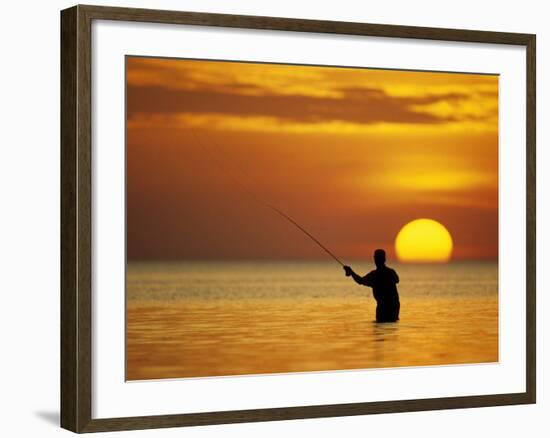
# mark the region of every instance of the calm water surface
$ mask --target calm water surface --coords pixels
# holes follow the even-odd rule
[[[127,380],[352,369],[492,362],[498,361],[498,267],[496,263],[453,263],[445,265],[408,265],[390,264],[400,275],[399,291],[401,302],[400,322],[380,324],[374,322],[376,305],[370,288],[354,284],[334,262],[129,262],[127,274]],[[371,261],[351,263],[358,273],[373,269]]]

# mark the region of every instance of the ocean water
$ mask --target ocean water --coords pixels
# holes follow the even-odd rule
[[[400,276],[399,290],[401,305],[400,322],[379,324],[374,321],[376,304],[370,288],[355,284],[335,262],[284,261],[182,262],[129,262],[127,267],[126,376],[128,380],[256,374],[496,362],[498,358],[498,264],[490,262],[458,262],[442,265],[389,264]],[[370,260],[350,263],[357,273],[365,273],[374,268]]]

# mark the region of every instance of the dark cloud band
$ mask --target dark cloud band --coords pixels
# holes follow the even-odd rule
[[[127,94],[127,108],[129,118],[139,113],[214,113],[245,117],[250,116],[267,116],[289,121],[307,123],[316,123],[334,121],[342,121],[362,124],[387,123],[405,123],[436,124],[457,121],[456,116],[445,116],[419,110],[422,106],[443,102],[457,102],[472,98],[469,95],[454,93],[408,97],[390,96],[381,89],[371,88],[348,88],[339,90],[342,97],[336,98],[299,95],[273,94],[254,95],[210,90],[177,90],[151,86],[141,87],[128,85]]]

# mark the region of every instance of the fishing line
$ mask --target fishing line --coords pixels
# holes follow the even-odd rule
[[[244,183],[231,172],[226,167],[217,157],[215,154],[211,153],[210,149],[206,147],[206,143],[202,142],[200,138],[192,126],[188,125],[189,129],[196,142],[201,148],[205,150],[210,157],[225,174],[231,179],[250,197],[257,203],[273,211],[288,221],[306,235],[338,263],[342,266],[344,266],[343,262],[315,237],[291,217],[279,208],[273,205],[261,197],[246,184]],[[246,179],[251,180],[251,179],[240,167],[236,167]]]

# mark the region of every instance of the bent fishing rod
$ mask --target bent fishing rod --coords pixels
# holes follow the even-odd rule
[[[342,266],[345,266],[343,262],[331,251],[302,226],[291,217],[279,208],[262,198],[247,185],[244,183],[225,167],[213,153],[207,148],[195,131],[192,126],[188,126],[190,131],[195,139],[196,143],[204,149],[210,157],[224,173],[230,177],[237,186],[258,204],[273,211],[285,219],[307,236],[329,255],[333,259]],[[238,168],[241,174],[247,178],[245,179],[250,179],[250,176],[246,175],[242,169]]]

